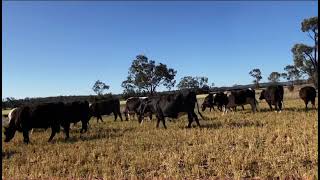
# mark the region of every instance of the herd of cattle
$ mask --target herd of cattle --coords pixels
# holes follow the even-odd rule
[[[102,115],[108,115],[113,113],[116,121],[118,115],[122,119],[120,108],[120,101],[116,98],[97,102],[90,104],[86,101],[83,102],[77,101],[70,103],[46,103],[28,106],[23,106],[12,109],[8,115],[9,123],[4,132],[5,136],[5,142],[9,142],[14,136],[16,131],[22,132],[25,144],[29,142],[29,131],[35,128],[39,128],[46,129],[51,128],[52,132],[48,141],[51,141],[57,132],[60,132],[61,126],[64,130],[65,134],[65,139],[69,138],[70,123],[76,123],[81,121],[82,125],[80,133],[86,132],[88,128],[88,124],[91,117],[96,117],[97,121],[102,120]],[[188,123],[187,127],[190,128],[194,120],[200,128],[199,120],[194,110],[197,104],[197,110],[202,119],[204,119],[199,110],[199,106],[197,100],[195,91],[184,90],[170,94],[146,97],[132,97],[127,99],[124,113],[126,120],[129,120],[131,115],[138,115],[138,123],[142,123],[145,115],[148,115],[151,121],[153,113],[157,119],[156,127],[159,127],[160,120],[166,129],[165,120],[166,117],[173,118],[178,118],[181,113],[186,113],[188,116]],[[205,99],[201,107],[203,112],[207,108],[214,109],[214,105],[221,111],[225,113],[231,110],[235,111],[237,106],[250,105],[254,114],[258,109],[258,102],[255,97],[255,90],[248,88],[249,89],[235,90],[227,92],[210,93]],[[284,88],[280,85],[274,85],[268,87],[261,92],[259,99],[265,99],[272,111],[274,105],[276,111],[281,112],[283,104]],[[316,91],[314,87],[307,86],[300,89],[299,95],[304,101],[307,109],[308,102],[311,101],[313,108],[315,105]]]

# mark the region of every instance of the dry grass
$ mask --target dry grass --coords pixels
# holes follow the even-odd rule
[[[65,143],[63,132],[55,136],[53,143],[46,143],[51,130],[34,132],[31,136],[31,144],[27,145],[23,144],[22,134],[18,133],[11,143],[3,143],[2,152],[2,178],[7,179],[15,179],[57,177],[76,177],[89,178],[100,177],[106,179],[129,179],[162,178],[179,179],[214,178],[218,177],[235,179],[259,177],[264,179],[269,178],[300,177],[306,179],[318,179],[318,114],[315,109],[305,113],[303,101],[297,98],[297,91],[292,95],[286,93],[285,110],[281,113],[269,112],[265,102],[260,102],[261,113],[252,114],[247,105],[245,111],[239,111],[222,116],[221,112],[215,111],[211,112],[207,111],[202,114],[209,119],[200,121],[203,128],[194,127],[186,130],[187,117],[183,116],[173,122],[167,121],[168,130],[164,130],[160,124],[160,129],[155,129],[155,121],[147,122],[140,126],[136,120],[127,122],[114,122],[112,116],[106,116],[103,123],[97,123],[95,119],[91,119],[89,132],[79,137],[80,124],[71,131],[71,139]]]

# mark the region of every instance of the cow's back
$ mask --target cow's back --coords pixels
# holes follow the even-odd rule
[[[94,103],[91,106],[91,111],[95,112],[94,113],[94,114],[107,115],[108,115],[113,112],[119,109],[120,109],[120,103],[119,99],[109,99],[111,100],[107,100]]]
[[[29,127],[36,128],[47,128],[53,125],[55,125],[60,124],[63,119],[64,109],[64,104],[62,103],[43,103],[45,104],[41,104],[32,106],[26,106],[22,107],[19,116],[21,123],[26,123]]]
[[[306,86],[306,87],[301,88],[299,92],[299,94],[300,98],[306,100],[304,99],[309,100],[310,98],[310,100],[315,98],[316,96],[316,92],[315,88],[310,86]]]

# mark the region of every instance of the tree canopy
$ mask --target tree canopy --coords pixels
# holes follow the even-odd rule
[[[314,44],[312,46],[306,45],[302,43],[295,44],[291,50],[293,54],[293,56],[294,66],[300,70],[303,73],[309,76],[313,81],[316,87],[318,86],[318,56],[317,58],[318,50],[318,17],[312,17],[307,19],[306,20],[305,18],[301,24],[301,28],[302,32],[306,32],[308,33],[308,37],[313,40]]]
[[[259,88],[259,82],[262,78],[260,69],[256,68],[249,72],[249,74],[254,78],[255,78],[253,81],[253,83],[257,86],[255,87]]]
[[[128,76],[126,80],[122,82],[122,86],[125,90],[124,89],[124,93],[131,92],[138,92],[145,91],[151,94],[156,93],[156,88],[162,85],[170,90],[174,86],[176,81],[174,79],[177,72],[173,69],[162,63],[156,64],[154,60],[150,60],[144,55],[138,55],[133,61],[129,69]]]
[[[208,78],[206,77],[200,77],[196,76],[196,77],[189,76],[185,76],[180,79],[180,81],[177,86],[178,89],[182,89],[195,88],[203,88],[201,87],[209,88],[208,84],[207,86],[208,80]],[[214,86],[214,83],[213,84]]]
[[[99,80],[97,80],[93,86],[92,88],[94,92],[98,95],[103,95],[103,92],[111,87],[108,85],[107,85]]]
[[[269,81],[274,82],[279,82],[280,80],[281,74],[278,72],[273,72],[269,75],[268,79]]]

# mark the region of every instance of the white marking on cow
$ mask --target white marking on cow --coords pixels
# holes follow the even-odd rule
[[[278,112],[281,113],[281,110]]]
[[[13,117],[12,118],[13,113],[19,108],[14,108],[9,112],[8,117],[9,121],[8,121],[10,124],[10,120],[11,121]]]

